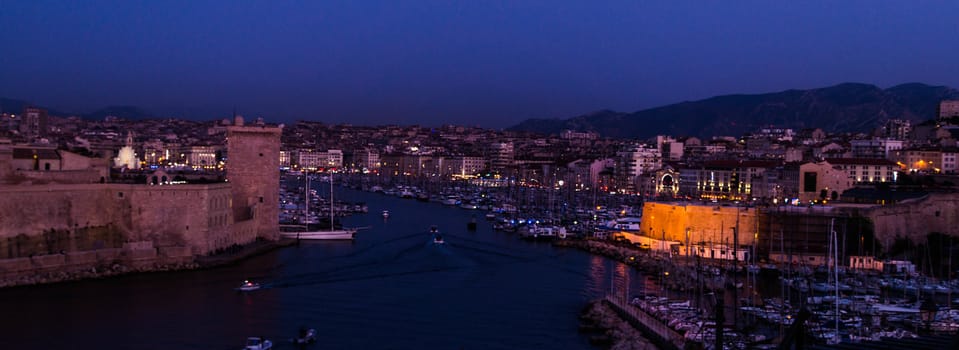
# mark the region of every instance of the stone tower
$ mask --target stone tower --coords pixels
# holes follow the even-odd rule
[[[238,228],[252,227],[257,237],[273,240],[279,239],[278,217],[279,187],[279,161],[281,128],[261,124],[245,126],[242,117],[236,116],[234,125],[227,128],[227,160],[226,164],[227,180],[231,185],[233,194],[232,205],[235,222]],[[251,221],[249,226],[242,223]]]

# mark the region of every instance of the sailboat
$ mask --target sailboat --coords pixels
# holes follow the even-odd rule
[[[333,180],[333,173],[331,170],[330,177],[330,228],[327,230],[314,230],[310,228],[308,219],[310,216],[309,208],[310,196],[310,188],[309,190],[310,179],[307,174],[306,186],[305,215],[306,220],[298,225],[280,225],[280,235],[285,238],[291,238],[305,240],[353,240],[357,229],[347,228],[335,229],[334,222]]]

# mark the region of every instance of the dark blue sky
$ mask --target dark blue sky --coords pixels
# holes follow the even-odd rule
[[[722,94],[774,92],[791,88],[816,88],[849,81],[871,83],[884,88],[908,81],[959,87],[959,1],[612,1],[152,1],[56,1],[0,0],[0,96],[23,99],[59,110],[85,112],[108,105],[137,105],[159,115],[208,120],[228,116],[235,106],[240,114],[281,122],[305,118],[329,123],[438,125],[447,123],[502,128],[528,118],[566,118],[601,109],[631,111]]]

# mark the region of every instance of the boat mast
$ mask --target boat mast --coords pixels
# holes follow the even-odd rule
[[[331,215],[330,220],[330,232],[334,231],[334,211],[333,188],[333,177],[334,171],[331,167],[330,169],[330,173],[329,177],[330,185],[330,211]]]
[[[310,181],[310,176],[308,170],[305,174],[306,179],[305,192],[304,199],[305,197],[305,203],[304,205],[305,211],[304,215],[305,217],[301,222],[306,225],[309,225],[310,214],[309,210],[310,194],[310,187],[309,189]]]
[[[835,218],[831,218],[830,231],[831,239],[830,243],[832,247],[833,272],[835,287],[835,298],[834,302],[835,308],[835,336],[839,338],[839,323],[840,319],[839,306],[840,302],[839,297],[838,263],[838,241],[834,226]]]

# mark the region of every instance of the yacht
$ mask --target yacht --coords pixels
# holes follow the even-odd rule
[[[305,225],[280,225],[280,235],[285,238],[288,238],[304,240],[350,240],[354,239],[357,230],[352,228],[344,229],[336,229],[332,228],[328,229],[313,229],[309,226]]]
[[[624,217],[620,218],[606,222],[603,228],[615,230],[620,231],[624,231],[637,232],[641,230],[640,223],[641,225],[641,218],[635,217]]]
[[[521,238],[528,240],[541,241],[546,241],[558,238],[565,239],[567,235],[565,227],[559,226],[540,226],[535,224],[528,228],[527,231],[523,233]]]
[[[280,233],[281,237],[302,240],[353,240],[357,229],[348,228],[335,229],[334,222],[333,184],[332,173],[329,178],[330,184],[330,226],[328,230],[316,229],[311,225],[309,205],[310,199],[310,180],[307,176],[306,189],[305,211],[307,219],[300,224],[296,225],[280,225]]]

